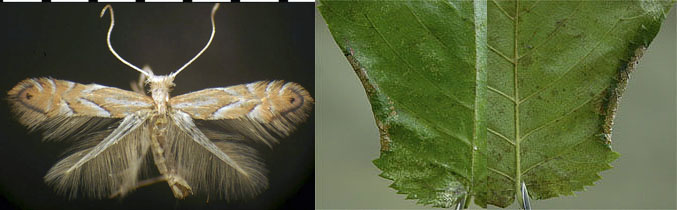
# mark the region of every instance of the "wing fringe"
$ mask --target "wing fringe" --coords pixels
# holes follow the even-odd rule
[[[68,195],[71,199],[81,195],[89,197],[102,198],[107,197],[119,191],[123,195],[135,188],[141,172],[147,163],[147,153],[150,145],[149,132],[147,122],[141,121],[126,121],[136,125],[125,125],[125,120],[117,128],[130,126],[134,128],[117,136],[118,140],[112,139],[111,144],[102,145],[108,143],[104,139],[114,135],[115,131],[108,129],[112,132],[108,135],[102,131],[91,135],[73,148],[75,152],[60,161],[52,167],[44,178],[47,183],[55,188],[58,193]],[[99,153],[93,156],[89,155]]]
[[[168,155],[167,158],[172,158],[177,165],[177,172],[190,184],[194,191],[210,194],[215,193],[219,197],[229,200],[239,200],[252,198],[265,190],[268,185],[268,181],[265,175],[267,172],[256,150],[243,143],[241,136],[215,133],[210,134],[211,137],[221,137],[221,139],[214,138],[208,141],[217,147],[216,154],[209,150],[196,139],[201,137],[208,138],[198,129],[192,129],[189,131],[194,133],[189,134],[176,123],[185,123],[174,121],[168,132],[168,136],[173,138],[170,142]],[[218,156],[226,156],[228,163]],[[182,126],[196,126],[194,124]]]
[[[243,117],[236,119],[232,119],[208,121],[200,121],[204,123],[212,123],[223,128],[230,132],[234,131],[247,137],[265,144],[272,149],[273,144],[277,144],[280,138],[285,138],[295,131],[298,125],[307,119],[314,102],[306,90],[301,92],[304,99],[307,100],[302,106],[284,113],[275,116],[267,123],[247,117]]]

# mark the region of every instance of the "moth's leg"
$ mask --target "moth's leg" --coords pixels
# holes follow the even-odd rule
[[[145,80],[147,79],[145,75],[142,73],[141,72],[139,78],[136,82],[134,81],[130,82],[131,89],[135,92],[140,93],[145,95]],[[147,65],[143,67],[143,69],[144,71],[152,75],[152,71],[150,67],[150,66]]]
[[[127,192],[143,187],[159,182],[166,181],[165,177],[161,176],[150,179],[145,180],[138,182],[136,176],[134,176],[133,179],[126,179],[125,183],[120,185],[118,191],[110,195],[109,198],[114,198],[120,196],[120,197],[124,196]],[[136,167],[131,167],[125,170],[126,171],[130,170],[137,171],[144,165],[145,158],[150,148],[150,139],[143,139],[141,143],[142,145],[141,153],[136,160]],[[150,124],[146,123],[144,126],[148,127]],[[132,187],[131,181],[135,182]]]
[[[173,193],[176,198],[182,199],[192,194],[192,189],[185,179],[178,175],[173,173],[170,173],[165,175],[167,182],[172,190]]]
[[[145,76],[142,74],[140,74],[139,80],[135,81],[131,81],[130,84],[132,91],[146,95],[145,94],[144,82]]]
[[[153,155],[154,161],[160,173],[165,179],[169,185],[175,197],[179,199],[182,199],[192,194],[192,189],[186,181],[176,173],[176,169],[174,167],[173,161],[165,158],[165,151],[163,146],[167,144],[167,138],[168,118],[165,114],[160,116],[154,117],[152,125],[151,140],[151,148]]]
[[[133,189],[136,189],[154,184],[159,182],[163,182],[167,180],[165,176],[160,176],[153,178],[144,180],[139,182],[137,182],[137,185],[131,188],[120,188],[117,192],[110,195],[109,198],[114,198],[120,196],[125,192],[129,191]]]

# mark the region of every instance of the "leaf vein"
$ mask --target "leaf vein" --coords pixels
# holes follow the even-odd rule
[[[589,140],[590,139],[584,138],[583,140],[578,142],[567,149],[551,157],[545,159],[531,166],[526,168],[523,172],[522,175],[526,174],[528,172],[532,169],[547,162],[559,157],[572,151],[573,149]]]
[[[514,142],[505,136],[494,130],[490,128],[487,128],[489,132],[501,138],[502,139],[503,139],[509,143],[514,146],[515,144]]]
[[[503,9],[496,1],[497,0],[492,0],[492,4],[493,2],[499,10],[508,18],[512,21],[514,21],[515,18],[509,15],[506,10]]]
[[[520,155],[521,151],[520,146],[520,120],[519,122],[520,117],[519,113],[520,109],[520,103],[515,103],[514,108],[514,127],[515,143],[514,147],[515,151],[515,176],[514,180],[515,186],[515,192],[520,192],[521,190],[520,186],[521,182],[521,159]],[[514,26],[513,61],[513,85],[514,90],[513,92],[514,96],[513,97],[516,101],[519,100],[519,88],[518,71],[519,67],[517,58],[519,57],[518,43],[519,31],[519,0],[515,2],[515,15]],[[517,194],[517,198],[519,202],[523,201],[522,195]]]
[[[524,140],[533,133],[548,126],[557,122],[575,112],[579,110],[583,107],[591,102],[595,99],[597,95],[598,95],[605,91],[603,90],[593,96],[589,98],[583,103],[575,107],[575,108],[559,117],[545,123],[540,126],[525,133],[521,140]]]
[[[409,5],[406,5],[406,7],[411,13],[415,18],[420,25],[435,38],[438,42],[442,44],[442,46],[448,50],[449,50],[449,47],[435,34],[420,20],[420,18],[413,10]]]
[[[558,24],[555,30],[553,30],[543,42],[538,44],[533,48],[526,52],[522,55],[517,58],[517,60],[519,60],[526,56],[530,55],[533,52],[538,50],[536,49],[540,49],[540,47],[548,43],[554,36],[563,26],[562,24]],[[568,19],[574,15],[577,10],[578,12],[578,10],[582,4],[581,1],[580,1],[576,8],[570,13],[569,17],[568,17],[564,19]]]
[[[523,99],[519,101],[519,103],[523,103],[523,102],[540,93],[550,88],[559,81],[564,78],[568,74],[582,61],[590,55],[601,45],[602,41],[602,39],[600,39],[594,47],[584,56],[566,70],[564,74],[544,87],[536,91]],[[602,36],[605,36],[609,34],[616,26],[620,22],[620,18],[615,24],[611,26],[611,28]]]
[[[410,64],[399,54],[397,52],[394,48],[388,41],[382,33],[378,30],[373,22],[365,13],[365,17],[371,26],[374,30],[385,43],[391,51],[395,54],[397,58],[406,64],[406,65],[410,68],[406,70],[410,72],[410,71],[415,68]],[[470,110],[474,110],[471,106],[465,103],[464,103],[457,98],[448,94],[447,91],[442,91],[443,89],[427,78],[422,76],[421,74],[415,74],[414,72],[414,74],[427,81],[440,91],[446,96],[449,98],[453,99],[453,101],[457,104]]]
[[[489,90],[494,92],[508,99],[513,102],[517,102],[513,98],[505,93],[504,93],[501,91],[488,85],[487,86],[487,87]]]
[[[492,167],[487,167],[487,169],[498,174],[503,176],[514,182],[515,181],[514,178],[511,177],[505,173],[498,170]]]
[[[328,4],[322,4],[323,7],[328,11],[327,14],[332,13],[336,15],[336,17],[338,17],[344,19],[345,22],[353,24],[359,26],[367,28],[368,26],[369,25],[365,25],[358,23],[360,22],[351,21],[350,18],[349,18],[342,13],[338,12],[334,12],[333,7]]]
[[[432,128],[443,134],[444,134],[449,137],[459,140],[463,142],[467,145],[472,147],[472,146],[471,142],[463,138],[453,135],[452,132],[449,131],[445,129],[442,129],[439,125],[438,127],[438,123],[434,123],[428,120],[426,120],[428,119],[423,117],[421,118],[417,118],[417,120],[421,120],[425,122],[426,122],[427,125],[431,125],[431,129]],[[401,104],[401,108],[409,113],[415,113],[411,109],[404,105],[405,104],[399,103]]]
[[[528,12],[529,12],[533,9],[534,9],[536,5],[542,1],[543,0],[538,0],[534,2],[529,9],[525,10]]]
[[[509,62],[514,65],[515,63],[516,62],[512,59],[508,57],[504,54],[498,50],[496,49],[491,45],[487,44],[488,48]]]

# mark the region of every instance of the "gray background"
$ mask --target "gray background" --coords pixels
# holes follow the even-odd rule
[[[675,209],[676,188],[676,144],[677,140],[676,127],[676,87],[677,49],[675,29],[677,24],[674,7],[631,78],[618,110],[613,133],[613,148],[622,155],[612,164],[615,168],[602,172],[603,179],[583,192],[579,192],[574,196],[532,201],[533,208],[582,209]],[[377,176],[381,172],[370,162],[379,156],[379,134],[364,89],[349,64],[332,38],[322,17],[316,10],[315,21],[317,103],[316,108],[316,186],[315,207],[322,209],[345,208],[393,209],[398,208],[424,208],[411,200],[405,200],[405,195],[396,194],[394,189],[387,187],[392,182]]]

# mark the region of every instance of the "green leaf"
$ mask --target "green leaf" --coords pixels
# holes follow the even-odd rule
[[[629,75],[645,48],[650,43],[673,2],[668,1],[491,1],[320,1],[319,8],[333,35],[365,87],[381,136],[381,157],[373,162],[384,172],[380,175],[395,182],[390,186],[420,203],[441,207],[452,207],[463,197],[468,196],[465,205],[472,199],[483,208],[488,204],[505,207],[513,203],[521,182],[526,182],[531,199],[545,199],[580,191],[600,178],[599,172],[612,167],[608,164],[619,156],[610,147],[613,116]]]
[[[561,195],[570,195],[601,178],[598,173],[612,167],[608,164],[619,156],[611,148],[611,129],[619,98],[625,87],[630,72],[645,48],[655,36],[672,2],[666,1],[616,1],[610,2],[588,1],[492,1],[488,5],[489,63],[488,86],[488,116],[488,148],[489,190],[488,203],[502,207],[510,205],[513,201],[522,181],[526,183],[531,199],[544,199]]]
[[[486,2],[461,1],[457,2],[435,1],[391,1],[377,2],[321,1],[319,7],[335,39],[348,58],[362,82],[370,100],[381,135],[381,157],[373,162],[384,172],[380,175],[395,182],[391,186],[411,199],[419,199],[418,203],[429,204],[439,207],[451,207],[466,195],[475,196],[477,192],[486,192],[486,158],[483,153],[486,147],[485,117],[486,71]],[[484,200],[476,200],[479,205]]]

